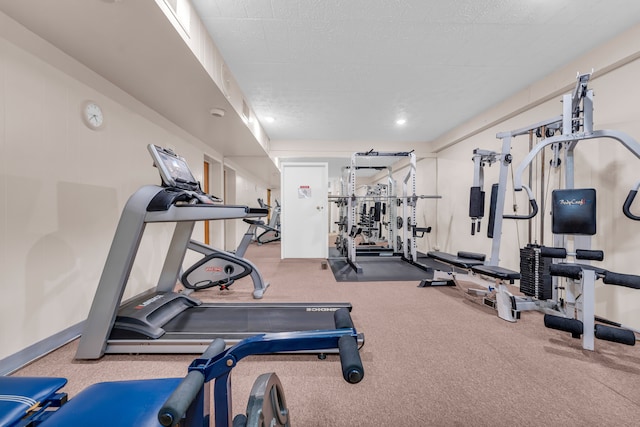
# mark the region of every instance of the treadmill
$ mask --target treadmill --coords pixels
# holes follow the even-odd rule
[[[351,303],[203,303],[188,292],[175,292],[184,259],[196,221],[265,217],[268,209],[224,204],[214,196],[203,193],[184,159],[170,150],[151,144],[147,147],[162,178],[162,186],[151,185],[142,187],[131,196],[124,207],[79,343],[75,358],[87,360],[101,358],[105,353],[124,354],[149,354],[156,353],[199,354],[216,338],[222,338],[230,346],[248,337],[263,333],[329,329],[335,329],[333,313],[342,307],[351,310]],[[172,222],[176,224],[159,279],[156,286],[122,304],[122,299],[146,225],[155,222]]]

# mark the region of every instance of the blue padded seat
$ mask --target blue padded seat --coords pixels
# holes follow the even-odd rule
[[[35,404],[44,404],[50,399],[54,397],[58,392],[67,382],[66,378],[46,377],[24,377],[0,376],[0,426],[12,426],[17,424]]]
[[[169,396],[179,384],[182,378],[167,378],[163,379],[139,380],[97,383],[87,388],[71,399],[52,416],[42,423],[42,427],[62,426],[67,427],[77,426],[106,427],[157,427],[161,426],[157,419],[157,414]]]
[[[510,283],[520,279],[520,273],[512,270],[497,266],[480,265],[471,267],[473,272],[491,277],[502,280],[509,280]]]

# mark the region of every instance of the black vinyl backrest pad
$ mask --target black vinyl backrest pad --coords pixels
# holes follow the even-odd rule
[[[464,269],[468,269],[476,265],[482,265],[483,261],[476,258],[466,258],[443,252],[435,251],[431,251],[427,253],[429,257],[453,266]]]
[[[485,192],[481,190],[481,187],[471,187],[470,194],[469,217],[474,218],[481,218],[484,216],[485,206]]]
[[[470,259],[474,259],[480,261],[485,261],[486,257],[486,255],[481,253],[477,253],[464,251],[458,251],[457,256],[461,258]]]
[[[473,272],[484,275],[494,278],[502,280],[509,280],[512,284],[514,280],[520,280],[520,274],[521,273],[498,266],[480,265],[478,266],[473,266],[472,269]]]
[[[499,184],[493,184],[491,189],[490,198],[489,216],[488,220],[487,235],[488,238],[493,238],[495,222],[496,208]]]
[[[568,234],[591,235],[596,234],[596,193],[595,189],[566,189],[552,191],[552,232],[555,234]]]

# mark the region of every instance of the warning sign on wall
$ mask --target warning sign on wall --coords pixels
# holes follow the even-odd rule
[[[306,199],[311,198],[311,191],[310,186],[304,186],[300,185],[298,189],[298,198],[301,199]]]

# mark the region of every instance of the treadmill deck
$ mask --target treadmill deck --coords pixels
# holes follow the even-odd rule
[[[152,339],[131,331],[113,329],[104,353],[121,354],[136,353],[151,354],[165,353],[182,354],[198,354],[205,350],[214,338],[223,338],[230,347],[245,338],[259,334],[311,330],[335,329],[334,312],[341,308],[352,309],[351,303],[337,303],[206,303],[186,310],[161,327],[166,331],[160,338]],[[333,351],[323,351],[323,353],[333,353]],[[362,343],[362,337],[358,340]]]

